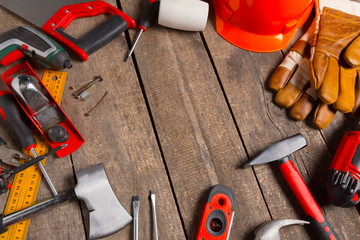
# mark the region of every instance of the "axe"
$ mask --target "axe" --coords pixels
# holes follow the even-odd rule
[[[306,139],[300,134],[296,135],[276,143],[268,147],[264,150],[247,165],[252,166],[272,162],[277,162],[283,176],[302,207],[306,215],[308,216],[310,224],[313,228],[320,240],[334,240],[339,239],[335,232],[326,219],[298,171],[288,156],[289,155],[307,146]]]
[[[55,197],[36,204],[32,206],[5,216],[1,214],[0,217],[0,234],[8,231],[7,227],[15,223],[26,219],[33,215],[43,211],[50,207],[61,203],[78,199],[83,200],[90,212],[89,217],[90,222],[89,233],[89,239],[94,239],[106,237],[120,230],[131,222],[132,218],[126,210],[122,206],[118,200],[111,187],[102,163],[100,163],[83,170],[76,174],[77,180],[77,184],[74,189],[59,195]]]

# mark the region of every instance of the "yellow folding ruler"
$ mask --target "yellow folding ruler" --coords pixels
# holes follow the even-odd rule
[[[15,175],[12,184],[4,211],[4,215],[6,215],[33,205],[35,202],[41,179],[41,173],[37,165],[34,165]],[[67,76],[67,72],[61,72],[57,71],[45,70],[43,76],[42,82],[57,102],[60,104]],[[25,240],[30,220],[30,219],[9,226],[8,231],[0,235],[0,240]],[[36,152],[40,155],[42,155],[48,152],[49,146],[44,137],[39,134],[35,134],[35,138],[37,142]],[[32,158],[31,153],[25,151],[25,154]],[[46,158],[41,162],[45,165]]]

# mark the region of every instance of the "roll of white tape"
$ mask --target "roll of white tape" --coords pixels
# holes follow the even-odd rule
[[[192,31],[203,31],[205,28],[208,16],[209,7],[208,3],[198,0],[160,0],[160,4],[158,20],[158,24],[168,27],[177,29],[181,30]]]

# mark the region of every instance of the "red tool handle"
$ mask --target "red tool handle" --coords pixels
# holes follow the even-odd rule
[[[286,158],[279,166],[283,176],[302,207],[305,213],[309,218],[309,220],[319,238],[323,240],[334,240],[339,239],[335,232],[331,226],[327,221],[324,216],[319,207],[301,176],[292,162],[289,158]]]
[[[33,135],[28,127],[25,123],[21,114],[20,109],[15,98],[11,92],[7,91],[0,91],[0,113],[6,122],[11,126],[18,138],[20,142],[22,147],[28,151],[32,148],[36,148],[36,141]]]
[[[25,57],[25,55],[18,49],[15,50],[7,54],[1,59],[0,60],[0,65],[2,66],[6,66]]]
[[[107,44],[128,28],[135,28],[136,26],[135,21],[118,9],[103,1],[99,0],[94,1],[64,6],[57,11],[42,27],[43,31],[53,38],[64,44],[74,52],[80,58],[85,61],[87,60],[89,55]],[[103,14],[110,14],[113,16],[93,29],[83,37],[76,39],[67,34],[63,31],[72,21],[78,18],[96,16]]]

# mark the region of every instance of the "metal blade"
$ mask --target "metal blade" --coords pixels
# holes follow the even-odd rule
[[[75,4],[79,3],[90,2],[89,0],[0,0],[0,5],[11,11],[19,16],[41,28],[60,8],[64,6]]]
[[[119,202],[110,185],[102,163],[97,164],[81,171],[76,174],[78,182],[75,190],[77,197],[85,202],[90,214],[89,238],[92,239],[102,238],[110,235],[120,230],[127,225],[132,222],[132,218]]]
[[[305,138],[300,134],[298,134],[294,136],[283,140],[269,146],[256,157],[248,164],[251,166],[266,163],[274,161],[281,159],[302,148],[307,146],[307,144]]]

